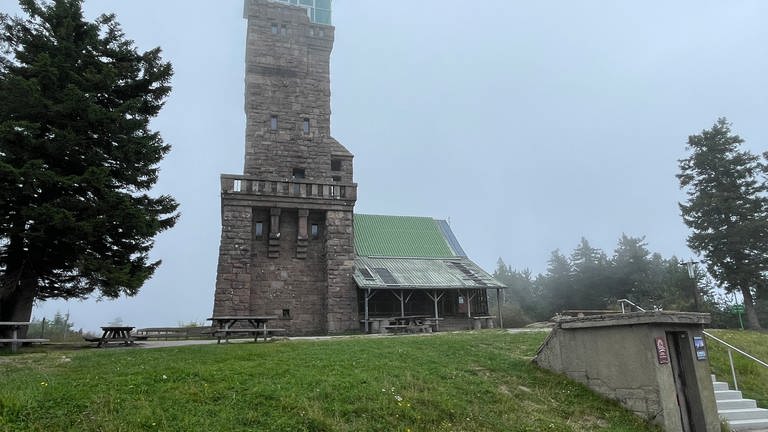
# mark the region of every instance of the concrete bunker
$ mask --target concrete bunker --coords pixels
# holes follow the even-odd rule
[[[666,432],[719,432],[720,428],[703,329],[703,325],[710,322],[709,314],[654,311],[619,314],[609,314],[560,320],[540,349],[534,361],[540,366],[565,375],[586,385],[594,391],[618,402],[635,414],[661,426]]]

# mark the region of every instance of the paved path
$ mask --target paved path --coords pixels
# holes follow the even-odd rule
[[[167,340],[139,341],[135,343],[136,347],[148,349],[185,346],[217,344],[217,340],[213,339],[198,339],[194,340]],[[326,340],[332,340],[354,338],[363,338],[415,336],[428,336],[441,334],[437,332],[435,333],[419,333],[411,335],[400,335],[380,334],[329,336],[282,337],[275,338],[279,340],[315,340],[319,341]],[[551,328],[510,328],[505,330],[510,333],[543,332],[549,332]],[[244,339],[230,339],[230,343],[254,343],[252,338]],[[467,331],[461,331],[462,333]]]

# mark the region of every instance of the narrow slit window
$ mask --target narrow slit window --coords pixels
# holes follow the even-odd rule
[[[278,117],[277,115],[274,115],[270,116],[270,128],[272,131],[276,131],[278,128]]]
[[[303,121],[302,125],[302,129],[304,134],[309,134],[310,130],[310,119],[308,118],[304,118]]]
[[[314,239],[318,239],[319,237],[319,225],[317,224],[311,224],[310,233],[311,237]]]
[[[262,221],[259,221],[255,223],[254,229],[254,233],[255,237],[259,238],[263,236],[263,231],[264,225]]]

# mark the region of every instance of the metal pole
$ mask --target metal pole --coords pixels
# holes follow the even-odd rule
[[[735,371],[733,358],[731,349],[728,349],[728,352],[731,370],[734,384],[734,389],[738,391],[739,390]]]

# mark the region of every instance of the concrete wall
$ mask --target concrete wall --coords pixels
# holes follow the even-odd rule
[[[585,319],[575,319],[558,324],[540,350],[535,361],[540,366],[566,375],[608,398],[616,400],[637,415],[661,426],[667,431],[683,431],[676,394],[675,380],[671,363],[660,364],[657,355],[655,337],[661,337],[666,341],[669,332],[683,332],[690,338],[703,335],[701,323],[677,322],[671,314],[650,313],[644,319],[634,314],[636,319],[607,320],[600,322],[593,317]],[[700,400],[699,423],[706,425],[706,432],[720,431],[708,361],[695,361],[691,363],[696,377],[695,382],[688,384]],[[695,359],[695,354],[692,350],[687,354]],[[666,348],[672,349],[667,341]]]

